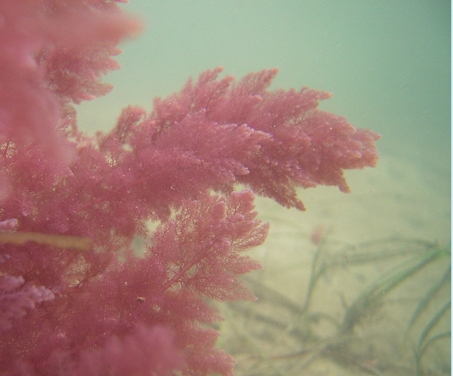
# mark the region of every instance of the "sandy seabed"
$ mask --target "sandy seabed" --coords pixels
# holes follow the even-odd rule
[[[350,194],[341,193],[336,187],[321,187],[300,191],[299,196],[307,207],[305,212],[283,208],[269,199],[257,198],[257,208],[260,218],[272,224],[266,243],[252,252],[252,257],[261,261],[265,269],[253,273],[245,280],[259,298],[257,302],[233,303],[221,308],[227,320],[218,327],[223,334],[219,343],[239,361],[235,369],[236,375],[450,375],[450,271],[450,191],[448,174],[438,169],[429,169],[412,162],[383,156],[375,169],[346,172],[347,180],[351,190]]]

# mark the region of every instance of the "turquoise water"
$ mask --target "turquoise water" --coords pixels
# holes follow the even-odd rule
[[[281,70],[274,83],[275,87],[285,88],[307,86],[332,92],[335,98],[323,103],[322,108],[348,117],[354,126],[373,129],[383,135],[378,147],[384,153],[407,156],[449,172],[450,157],[450,5],[448,1],[385,0],[381,1],[223,1],[183,0],[155,1],[133,0],[123,8],[142,18],[146,29],[140,38],[123,44],[124,53],[118,57],[123,67],[120,71],[109,74],[107,80],[117,88],[103,100],[98,100],[90,104],[98,113],[103,105],[106,118],[80,117],[85,127],[109,127],[119,113],[120,108],[128,104],[140,104],[151,110],[153,97],[167,95],[180,89],[189,76],[197,77],[201,71],[219,66],[225,67],[225,73],[241,77],[249,72],[278,66]]]
[[[421,195],[409,206],[420,205],[419,211],[407,215],[424,217],[426,227],[435,222],[435,228],[425,231],[427,238],[448,240],[450,236],[450,97],[450,5],[448,1],[385,0],[381,1],[195,1],[183,0],[157,1],[131,0],[123,9],[142,18],[145,28],[140,38],[122,44],[123,53],[119,57],[122,68],[106,77],[116,88],[106,96],[85,104],[79,110],[79,125],[92,133],[98,129],[110,130],[122,108],[130,104],[139,104],[151,111],[153,98],[168,95],[179,90],[190,76],[196,78],[204,70],[223,65],[225,74],[232,74],[239,78],[248,73],[266,68],[280,67],[273,85],[276,89],[307,86],[333,93],[335,97],[320,104],[321,108],[347,117],[354,126],[371,129],[381,134],[383,138],[378,142],[382,163],[369,174],[380,182],[390,175],[396,180],[388,183],[387,191],[404,196]],[[409,177],[413,172],[418,178]]]

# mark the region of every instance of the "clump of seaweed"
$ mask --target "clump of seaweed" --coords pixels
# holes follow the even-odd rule
[[[415,239],[382,239],[355,245],[346,245],[330,239],[328,233],[319,240],[311,262],[309,278],[297,301],[270,287],[273,282],[265,278],[247,279],[259,300],[253,304],[231,303],[228,309],[228,326],[222,329],[224,337],[222,344],[239,361],[235,369],[238,375],[297,375],[301,373],[311,375],[414,375],[421,376],[450,374],[451,257],[451,245]]]

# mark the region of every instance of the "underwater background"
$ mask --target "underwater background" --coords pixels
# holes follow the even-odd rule
[[[112,127],[122,108],[130,104],[138,104],[150,111],[154,97],[163,97],[180,90],[190,76],[196,79],[203,70],[223,66],[225,75],[232,74],[239,78],[250,72],[277,67],[280,71],[273,83],[273,88],[308,87],[333,93],[334,97],[321,103],[320,108],[346,117],[355,127],[372,129],[383,136],[377,144],[382,158],[376,169],[349,173],[352,192],[350,196],[377,193],[373,183],[374,192],[361,192],[360,184],[368,178],[384,184],[386,192],[399,194],[405,208],[405,215],[417,229],[416,235],[446,241],[450,236],[450,81],[450,2],[445,0],[330,1],[187,1],[183,0],[157,1],[132,0],[123,8],[144,20],[145,30],[141,36],[122,45],[123,53],[118,57],[123,68],[105,77],[116,88],[106,96],[79,107],[79,123],[82,129],[92,132]],[[369,213],[369,220],[386,217],[381,206],[380,212]],[[337,193],[334,187],[321,194],[328,197]],[[318,209],[307,201],[307,214]],[[401,232],[393,226],[383,231]],[[312,193],[308,191],[301,193],[302,200],[307,195]],[[351,199],[342,195],[341,200]],[[403,188],[403,179],[408,180]]]
[[[123,106],[138,104],[151,112],[153,99],[179,91],[191,75],[195,80],[203,70],[224,66],[224,75],[233,74],[238,79],[248,73],[278,67],[279,72],[271,88],[308,87],[333,93],[334,97],[321,103],[320,108],[346,117],[354,127],[372,129],[383,137],[377,143],[381,158],[376,168],[345,172],[352,193],[343,195],[335,186],[298,191],[308,211],[287,210],[268,200],[256,199],[260,218],[272,224],[268,240],[252,255],[263,263],[265,270],[251,275],[249,281],[258,297],[258,302],[221,308],[228,319],[219,327],[223,334],[220,345],[238,359],[236,374],[306,375],[450,375],[450,332],[451,146],[451,3],[446,0],[347,0],[335,1],[195,0],[132,0],[122,8],[144,20],[145,29],[141,36],[122,45],[123,52],[118,58],[122,68],[108,75],[105,80],[116,87],[108,95],[77,107],[79,127],[91,134],[112,128]]]

